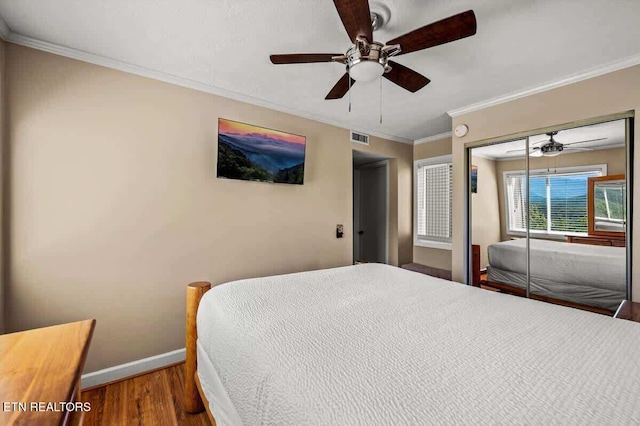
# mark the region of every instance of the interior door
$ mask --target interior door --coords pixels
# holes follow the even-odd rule
[[[358,233],[360,258],[359,260],[369,262],[386,263],[387,243],[386,239],[387,227],[387,167],[386,163],[361,168],[359,175],[360,189],[359,210],[360,216]]]

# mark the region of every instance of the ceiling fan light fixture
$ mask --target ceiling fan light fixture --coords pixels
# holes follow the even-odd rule
[[[542,152],[542,156],[549,157],[554,157],[559,155],[562,151],[563,150],[553,150],[551,151],[540,151]]]
[[[373,81],[377,79],[384,74],[384,66],[380,62],[376,61],[368,61],[364,60],[356,63],[350,66],[348,70],[349,74],[352,78],[358,82],[368,82]]]

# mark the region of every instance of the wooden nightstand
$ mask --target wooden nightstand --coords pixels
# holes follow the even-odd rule
[[[0,424],[21,424],[74,425],[81,424],[83,411],[74,403],[82,405],[80,377],[89,346],[96,320],[86,320],[77,322],[8,334],[0,336],[0,401],[3,405],[0,414]]]
[[[620,305],[615,313],[614,318],[619,318],[628,320],[636,322],[640,322],[640,303],[634,302],[628,300],[624,300]]]

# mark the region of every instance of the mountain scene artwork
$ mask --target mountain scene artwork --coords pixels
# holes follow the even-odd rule
[[[224,119],[218,119],[218,148],[217,177],[223,178],[276,183],[303,184],[306,141],[306,137]]]

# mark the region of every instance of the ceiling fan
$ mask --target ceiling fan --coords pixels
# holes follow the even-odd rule
[[[389,41],[385,44],[373,40],[373,32],[377,27],[378,16],[370,12],[368,0],[334,0],[337,11],[353,44],[345,54],[289,54],[271,55],[270,59],[273,64],[336,62],[346,65],[346,72],[324,99],[341,99],[356,81],[361,82],[372,81],[381,76],[411,92],[418,91],[430,82],[428,78],[413,70],[388,59],[392,57],[413,52],[436,46],[471,36],[476,33],[476,21],[474,12],[470,10],[422,27]]]
[[[549,140],[539,142],[530,147],[530,156],[535,157],[545,156],[549,157],[556,156],[563,152],[572,151],[587,151],[600,149],[604,148],[602,146],[593,148],[586,148],[574,147],[574,145],[605,140],[608,138],[601,138],[568,143],[564,144],[556,141],[553,137],[558,134],[557,130],[556,132],[550,132],[545,134],[549,136]],[[527,149],[520,149],[516,150],[512,150],[506,152],[509,153],[525,151]]]

